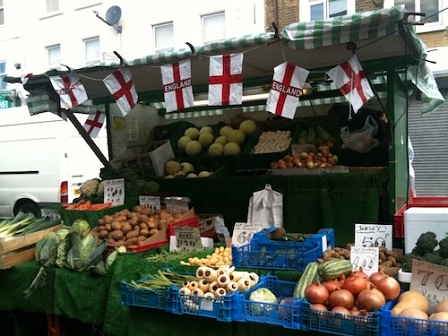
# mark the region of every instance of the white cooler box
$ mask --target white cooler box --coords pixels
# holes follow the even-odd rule
[[[417,240],[421,234],[430,231],[434,232],[437,236],[438,241],[448,236],[448,207],[442,208],[413,207],[408,209],[404,213],[404,237],[405,253],[410,253],[415,246]]]

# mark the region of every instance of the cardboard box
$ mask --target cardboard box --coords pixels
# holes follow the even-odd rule
[[[407,209],[404,213],[404,225],[405,247],[405,253],[410,253],[415,246],[418,239],[421,234],[429,231],[433,232],[437,235],[436,239],[439,241],[448,236],[448,207],[442,207],[435,208],[425,207],[414,207]]]
[[[11,268],[13,266],[26,261],[33,260],[35,257],[35,247],[37,242],[44,238],[47,233],[59,230],[62,226],[62,224],[58,225],[50,228],[25,235],[20,237],[12,238],[0,238],[0,269],[2,270]]]

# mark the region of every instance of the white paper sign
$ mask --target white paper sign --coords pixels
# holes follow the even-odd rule
[[[189,210],[189,199],[185,197],[165,197],[165,201],[166,207],[171,213],[175,213]]]
[[[105,180],[104,183],[105,183],[104,188],[104,203],[111,202],[113,206],[124,205],[125,193],[124,177],[119,179]]]
[[[160,197],[158,196],[139,196],[139,205],[151,208],[153,212],[156,210],[160,210],[161,208],[161,204]]]
[[[431,315],[438,303],[440,303],[443,299],[448,298],[448,267],[447,267],[414,259],[412,261],[412,276],[410,285],[410,289],[421,292],[427,299],[429,303],[429,312]]]
[[[238,247],[248,244],[253,237],[254,234],[262,230],[262,225],[260,224],[241,222],[236,222],[233,230],[232,241],[232,245]]]
[[[179,227],[175,227],[176,246],[177,250],[184,251],[202,250],[203,248],[199,228],[190,227],[186,226]]]
[[[384,246],[389,250],[393,250],[392,241],[392,225],[387,225],[371,223],[361,224],[357,223],[355,226],[355,246],[360,247],[379,247]]]
[[[379,247],[358,247],[356,246],[351,248],[350,253],[350,260],[353,266],[353,270],[359,270],[362,266],[362,270],[369,276],[373,273],[378,271]]]
[[[210,249],[214,247],[214,243],[213,238],[203,237],[201,237],[202,249],[202,250],[206,250]],[[170,236],[170,244],[169,248],[170,252],[179,250],[177,246],[177,241],[176,236]]]

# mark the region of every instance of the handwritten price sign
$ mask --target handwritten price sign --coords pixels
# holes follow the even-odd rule
[[[237,222],[236,224],[235,222],[232,238],[232,245],[238,247],[248,244],[251,240],[254,234],[257,232],[261,231],[262,227],[261,224],[250,223],[242,222]]]
[[[379,247],[383,246],[390,250],[392,249],[392,225],[372,224],[355,224],[355,247]]]
[[[177,250],[186,250],[190,251],[195,250],[201,250],[203,248],[199,230],[198,228],[186,227],[175,227],[176,245]]]
[[[124,179],[122,178],[120,179],[105,180],[104,193],[104,203],[111,202],[114,206],[119,205],[124,205],[125,191]]]
[[[415,290],[421,292],[427,299],[430,305],[430,312],[433,312],[435,306],[448,296],[448,267],[443,266],[413,259],[412,262],[412,275],[410,287],[411,290]]]
[[[378,247],[358,247],[356,246],[351,248],[350,259],[353,266],[353,270],[359,270],[362,266],[363,271],[368,275],[378,271],[378,267],[379,249]]]
[[[139,204],[142,206],[148,207],[152,209],[153,213],[156,210],[160,210],[161,208],[161,204],[160,197],[156,196],[139,196]]]

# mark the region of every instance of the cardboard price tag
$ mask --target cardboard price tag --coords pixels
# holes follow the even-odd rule
[[[369,277],[373,273],[378,271],[379,247],[359,247],[353,246],[350,251],[350,260],[353,266],[353,270],[359,270],[360,266],[362,269]]]
[[[184,226],[185,227],[175,227],[176,247],[178,251],[186,250],[190,251],[197,250],[202,250],[203,248],[199,228],[196,228]]]
[[[189,199],[185,197],[165,197],[165,201],[166,207],[171,213],[175,213],[189,210]]]
[[[262,226],[261,224],[241,222],[236,222],[234,228],[232,238],[232,245],[238,247],[245,245],[249,243],[253,237],[254,234],[262,230]]]
[[[123,205],[124,203],[125,196],[125,192],[124,178],[123,178],[118,179],[104,180],[104,203],[111,202],[113,206]]]
[[[429,313],[434,312],[436,306],[444,299],[448,297],[448,267],[447,267],[414,259],[412,261],[412,276],[410,285],[410,289],[420,292],[426,297],[429,303]]]
[[[139,205],[151,208],[153,212],[156,210],[160,210],[161,208],[161,204],[160,197],[156,196],[139,196]]]
[[[356,223],[355,226],[355,246],[360,247],[379,247],[383,246],[390,250],[393,248],[392,243],[392,225],[385,225],[381,224],[369,223],[364,224]]]

